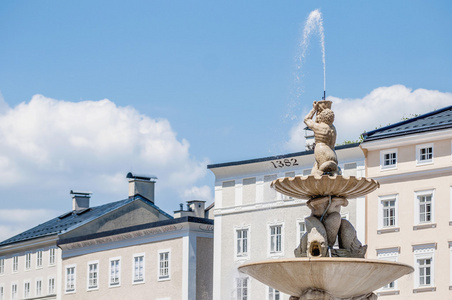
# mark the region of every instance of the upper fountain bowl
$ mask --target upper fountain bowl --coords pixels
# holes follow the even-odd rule
[[[321,196],[332,196],[348,198],[354,198],[363,196],[375,190],[379,187],[379,183],[376,180],[363,177],[347,176],[338,175],[330,176],[325,175],[319,176],[310,175],[308,176],[301,176],[280,178],[273,181],[271,187],[282,194],[296,198],[305,199],[309,199]]]

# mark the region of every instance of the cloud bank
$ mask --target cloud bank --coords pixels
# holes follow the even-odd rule
[[[130,171],[142,174],[156,175],[159,179],[156,186],[156,204],[169,212],[177,209],[179,202],[192,199],[212,200],[210,188],[206,186],[197,186],[197,181],[205,177],[207,160],[198,160],[192,157],[189,151],[190,146],[187,140],[178,138],[167,119],[153,119],[140,113],[132,107],[119,107],[109,100],[73,102],[52,99],[36,94],[28,103],[22,103],[12,109],[0,98],[0,195],[3,209],[13,209],[22,208],[33,209],[37,215],[47,216],[46,210],[65,211],[70,210],[71,204],[69,193],[71,189],[93,191],[92,203],[96,205],[126,198],[128,190],[125,175]],[[19,218],[10,220],[2,219],[0,226],[23,220]],[[1,231],[12,233],[13,223],[11,229]],[[31,227],[37,224],[29,222]]]
[[[363,131],[371,131],[378,127],[398,122],[404,117],[409,117],[415,114],[424,114],[429,112],[452,104],[452,93],[446,93],[434,90],[420,89],[413,90],[402,85],[395,85],[388,87],[378,87],[362,98],[352,99],[343,99],[335,97],[327,97],[327,99],[333,101],[333,109],[335,113],[335,124],[338,134],[337,143],[341,143],[346,140],[357,140]],[[286,149],[291,152],[299,151],[304,148],[304,130],[305,126],[303,122],[304,116],[311,107],[304,111],[300,121],[290,129],[289,136],[289,140],[286,144]]]

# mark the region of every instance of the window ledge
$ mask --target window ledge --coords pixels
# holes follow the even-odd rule
[[[388,290],[384,291],[381,291],[377,292],[377,295],[378,297],[381,296],[398,295],[400,294],[400,291],[398,290]]]
[[[400,228],[398,227],[392,227],[394,228],[389,228],[381,229],[377,230],[377,234],[382,234],[394,232],[399,232],[400,230]]]
[[[431,292],[435,292],[436,291],[436,287],[423,287],[425,288],[421,288],[413,289],[413,293]]]
[[[417,225],[413,226],[413,230],[418,230],[432,228],[436,228],[437,224],[435,223],[428,223],[430,224],[425,224]]]

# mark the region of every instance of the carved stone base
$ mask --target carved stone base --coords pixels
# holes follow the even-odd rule
[[[321,290],[315,289],[309,289],[304,292],[301,296],[302,297],[291,296],[289,300],[376,300],[377,296],[373,293],[371,293],[364,295],[357,296],[349,298],[338,298],[331,295]]]

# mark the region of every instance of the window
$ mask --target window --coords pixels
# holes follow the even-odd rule
[[[88,265],[88,289],[96,289],[98,286],[98,263],[96,262],[89,262]]]
[[[18,297],[17,292],[18,294],[17,284],[12,284],[11,289],[11,299],[12,299],[16,300]]]
[[[390,227],[395,226],[395,200],[384,200],[386,201],[382,201],[383,209],[383,227]]]
[[[28,270],[31,268],[31,255],[33,255],[29,252],[25,254],[25,269]]]
[[[400,253],[400,249],[399,247],[395,247],[393,248],[377,249],[377,256],[379,260],[397,262],[399,253]],[[380,291],[386,292],[385,291],[395,290],[396,288],[396,281],[393,281],[384,286],[385,287],[380,288]]]
[[[161,280],[169,279],[170,277],[170,260],[169,262],[170,257],[170,253],[168,252],[160,252],[159,255],[159,268],[158,279]]]
[[[49,265],[54,265],[55,263],[56,252],[56,248],[50,248],[49,251]]]
[[[237,300],[248,300],[248,279],[247,277],[245,278],[238,278],[237,281]]]
[[[398,196],[396,195],[391,195],[389,196],[385,196],[379,197],[379,228],[394,228],[398,226],[398,222],[397,218],[398,212],[398,200],[397,202]]]
[[[433,144],[426,144],[422,145],[417,145],[416,148],[416,161],[417,165],[428,164],[433,162]]]
[[[273,225],[275,226],[270,226],[270,253],[281,253],[282,251],[282,225]]]
[[[42,280],[38,279],[36,282],[36,296],[41,296],[42,292]]]
[[[144,278],[145,274],[144,272],[145,268],[144,264],[145,264],[144,258],[144,254],[139,254],[134,256],[133,273],[133,282],[137,283],[140,282],[144,282]]]
[[[110,259],[110,276],[109,285],[112,286],[119,286],[120,284],[120,259],[118,258],[112,258],[114,259]]]
[[[51,295],[55,294],[55,279],[53,278],[49,278],[48,283],[48,294]]]
[[[0,258],[0,274],[4,274],[5,259],[4,258]]]
[[[43,251],[39,250],[41,251],[37,251],[36,256],[36,267],[38,268],[42,267],[42,263]]]
[[[24,285],[24,298],[29,298],[30,296],[30,282],[25,282]]]
[[[393,169],[397,168],[397,149],[392,149],[388,150],[385,150],[380,152],[380,168],[383,169]]]
[[[236,252],[237,257],[244,257],[248,256],[248,229],[238,229],[236,230],[236,234],[237,254]]]
[[[415,270],[415,276],[414,274],[416,288],[433,287],[434,285],[434,254],[436,247],[436,243],[420,245],[413,245],[413,251],[415,259],[415,264],[414,262]]]
[[[296,241],[298,246],[298,244],[299,242],[303,236],[306,232],[306,225],[304,221],[299,221],[298,224],[298,230],[299,234],[298,235],[299,239]]]
[[[432,282],[431,268],[432,260],[431,258],[425,259],[419,259],[417,260],[419,272],[419,286],[430,286]]]
[[[19,257],[17,256],[13,256],[13,262],[12,266],[13,272],[17,272],[18,271]]]
[[[415,219],[417,224],[433,223],[434,219],[434,193],[433,189],[428,191],[422,191],[414,193],[416,197],[415,200],[416,201],[415,208],[415,215],[416,213]]]
[[[0,286],[0,300],[4,300],[4,287],[2,286]]]
[[[76,271],[75,266],[69,266],[67,267],[66,268],[66,280],[65,289],[66,293],[75,292],[75,286],[76,280],[75,282]]]
[[[268,299],[271,300],[278,300],[282,299],[280,297],[280,293],[279,291],[272,288],[273,287],[268,287]]]

